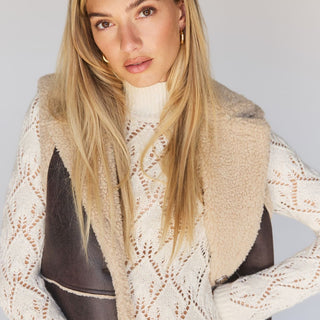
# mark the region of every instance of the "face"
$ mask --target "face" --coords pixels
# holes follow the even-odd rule
[[[180,30],[184,30],[185,26],[185,21],[184,6],[183,2],[175,3],[174,0],[87,0],[86,8],[88,14],[95,43],[109,62],[109,64],[115,74],[124,81],[127,81],[134,86],[141,87],[149,86],[158,82],[166,81],[168,73],[180,49]]]

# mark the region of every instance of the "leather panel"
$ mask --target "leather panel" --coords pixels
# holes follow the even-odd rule
[[[58,283],[67,288],[85,293],[108,295],[116,296],[112,282],[112,279],[103,257],[102,253],[92,229],[90,229],[90,233],[88,245],[88,261],[82,248],[80,229],[74,207],[70,177],[56,148],[53,154],[48,171],[47,190],[47,202],[45,224],[45,237],[41,269],[41,272],[43,276]],[[79,296],[65,291],[53,284],[46,282],[46,286],[59,305],[69,320],[102,319],[102,315],[115,314],[116,299],[110,300]],[[113,316],[109,319],[118,319]]]
[[[117,320],[116,300],[103,300],[95,298],[79,296],[65,291],[61,289],[53,284],[45,282],[46,287],[62,310],[64,314],[68,320]]]
[[[269,213],[265,206],[262,217],[259,231],[255,242],[248,255],[246,259],[240,266],[234,274],[229,278],[228,282],[234,281],[240,277],[253,274],[266,268],[270,267],[274,265],[274,254],[273,241],[272,226],[270,217]],[[271,320],[271,318],[266,319]]]

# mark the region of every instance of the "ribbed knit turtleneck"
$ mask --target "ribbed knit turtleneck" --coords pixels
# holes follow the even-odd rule
[[[149,121],[158,121],[160,117],[163,108],[168,98],[168,94],[167,89],[166,82],[160,82],[150,86],[146,87],[136,87],[132,85],[127,82],[124,83],[124,88],[126,96],[126,102],[130,113],[130,117],[142,120]]]

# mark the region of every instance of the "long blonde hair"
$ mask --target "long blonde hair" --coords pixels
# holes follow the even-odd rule
[[[111,206],[110,218],[111,224],[115,223],[115,206],[113,198],[114,191],[119,191],[122,211],[125,248],[130,258],[130,235],[132,231],[134,214],[134,203],[129,176],[130,168],[130,160],[123,132],[126,115],[125,100],[122,83],[102,60],[102,54],[94,42],[86,9],[86,0],[70,0],[66,25],[60,51],[54,86],[49,104],[51,113],[58,119],[67,123],[76,147],[71,177],[76,209],[80,226],[84,247],[86,251],[93,207],[101,208],[99,183],[99,167],[101,163],[107,179],[107,191]],[[159,127],[143,153],[142,158],[147,150],[162,133],[167,136],[169,141],[161,164],[167,180],[162,219],[162,243],[167,235],[170,225],[174,226],[172,255],[180,247],[184,238],[191,242],[193,235],[193,229],[197,207],[197,201],[202,201],[202,194],[199,167],[198,151],[200,130],[207,122],[208,109],[213,105],[214,100],[208,55],[207,44],[204,33],[204,23],[197,0],[184,0],[186,17],[185,42],[181,47],[168,76],[167,83],[169,98],[161,117]],[[119,183],[116,187],[112,181],[105,146],[105,137],[113,149]],[[82,209],[82,195],[85,190],[87,199],[86,216]]]

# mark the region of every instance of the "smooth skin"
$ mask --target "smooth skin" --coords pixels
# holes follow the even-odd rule
[[[137,87],[143,87],[150,86],[156,83],[166,81],[168,73],[176,58],[180,48],[180,31],[185,29],[185,12],[183,0],[177,3],[172,0],[88,0],[86,7],[90,22],[95,43],[109,62],[109,64],[113,71],[122,81],[126,81]]]

